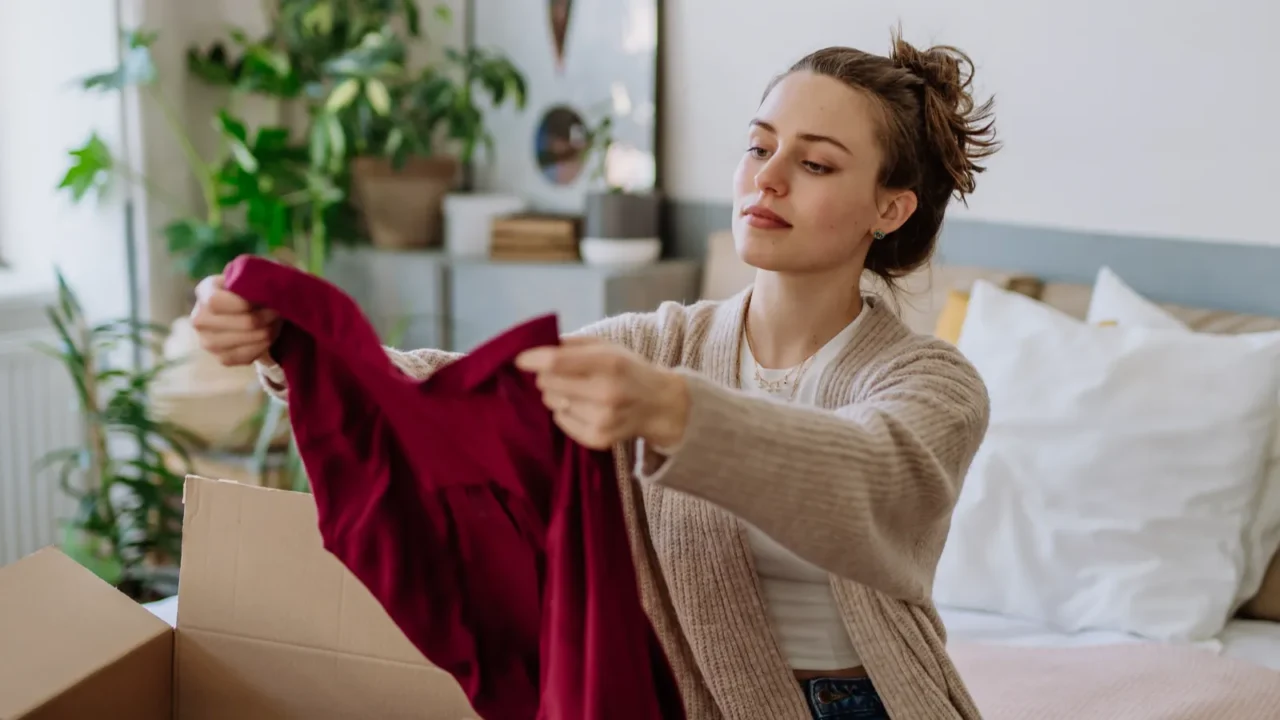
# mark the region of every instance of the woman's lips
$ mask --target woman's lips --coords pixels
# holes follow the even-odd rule
[[[777,230],[790,228],[791,224],[775,212],[761,206],[749,206],[742,211],[747,223],[753,227],[762,229]]]

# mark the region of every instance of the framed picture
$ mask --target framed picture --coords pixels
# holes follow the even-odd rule
[[[587,153],[590,132],[606,117],[611,118],[611,145],[603,170],[610,186],[641,192],[656,189],[657,167],[659,0],[475,0],[473,11],[474,46],[503,51],[528,78],[528,104],[522,113],[506,106],[486,116],[495,141],[493,157],[478,157],[474,172],[476,190],[520,194],[537,210],[558,213],[582,213],[587,192],[604,184],[595,171],[599,159]]]

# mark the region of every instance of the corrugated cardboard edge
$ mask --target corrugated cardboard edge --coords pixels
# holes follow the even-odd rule
[[[6,717],[45,716],[64,717],[75,708],[102,707],[105,713],[128,712],[141,719],[155,717],[153,703],[140,690],[153,683],[150,676],[138,675],[139,670],[163,662],[165,672],[170,672],[173,638],[167,624],[93,574],[52,545],[0,569],[0,584],[19,583],[13,587],[0,589],[0,597],[11,594],[1,626],[12,623],[0,648],[0,673],[9,662],[30,669],[36,647],[47,654],[39,660],[54,671],[30,678],[18,672],[19,693],[3,699],[13,704],[0,704],[0,712]],[[160,690],[167,689],[168,677],[163,678]],[[57,678],[56,669],[71,668]],[[135,692],[123,692],[123,687],[132,685]]]
[[[311,495],[191,475],[184,486],[184,542],[175,648],[174,694],[177,714],[185,720],[199,720],[264,713],[286,718],[367,717],[420,717],[424,720],[462,720],[476,717],[454,678],[421,657],[364,587],[323,547]]]

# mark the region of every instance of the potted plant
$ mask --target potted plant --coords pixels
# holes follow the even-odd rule
[[[582,239],[578,248],[585,263],[595,265],[636,265],[656,262],[661,255],[662,245],[660,236],[661,198],[656,191],[629,189],[626,178],[609,172],[617,161],[610,158],[616,150],[613,116],[606,112],[594,128],[589,129],[587,153],[593,162],[593,169],[588,180],[594,188],[586,194]]]
[[[185,198],[152,182],[113,151],[95,132],[82,146],[71,150],[69,165],[59,185],[77,202],[102,195],[115,181],[136,185],[168,210],[173,218],[162,229],[170,256],[177,261],[192,285],[204,276],[219,273],[232,258],[245,253],[277,256],[316,271],[324,267],[327,242],[325,212],[342,198],[342,192],[322,170],[311,165],[306,146],[293,144],[287,129],[273,125],[252,129],[233,113],[234,97],[210,119],[219,141],[212,157],[201,156],[181,114],[161,92],[151,50],[159,37],[153,32],[133,31],[125,34],[126,53],[118,67],[83,79],[82,88],[92,92],[114,92],[136,88],[144,100],[153,104],[182,151],[200,198]],[[186,422],[203,445],[222,445],[233,451],[252,444],[253,432],[237,431],[244,420],[258,414],[268,401],[250,368],[229,368],[199,362],[201,383],[184,382],[184,372],[175,368],[154,379],[152,411],[162,418]],[[170,359],[201,354],[184,314],[172,322],[168,352]],[[262,50],[253,51],[252,76],[259,87],[266,87],[277,65]],[[276,447],[288,441],[284,431],[271,436]],[[288,77],[277,77],[276,88],[283,92]]]
[[[60,361],[73,383],[84,425],[83,444],[54,451],[41,459],[36,469],[54,469],[62,490],[76,500],[75,515],[64,522],[61,549],[100,577],[141,602],[176,594],[182,530],[182,495],[185,476],[192,467],[188,451],[193,441],[186,429],[156,417],[149,405],[150,384],[166,366],[162,361],[144,367],[112,366],[113,355],[135,348],[155,354],[165,330],[121,319],[92,326],[86,319],[78,300],[59,272],[57,279],[57,303],[46,311],[59,339],[58,346],[38,346],[42,351]]]
[[[126,51],[118,67],[83,79],[82,88],[95,92],[116,92],[135,87],[144,99],[154,104],[184,156],[200,197],[198,203],[177,195],[170,189],[158,187],[114,153],[96,133],[92,133],[83,146],[70,150],[70,162],[59,187],[68,191],[77,203],[90,194],[100,194],[112,181],[121,180],[141,187],[150,199],[170,209],[174,219],[162,229],[170,253],[192,281],[218,272],[233,258],[244,253],[297,256],[310,266],[322,266],[326,234],[323,219],[326,209],[342,199],[342,193],[329,176],[310,165],[306,147],[291,144],[289,129],[277,126],[251,128],[232,111],[233,102],[210,119],[219,140],[213,157],[202,157],[180,111],[161,93],[151,50],[158,37],[154,32],[132,31],[125,35]]]
[[[485,123],[481,100],[495,107],[509,102],[522,109],[526,101],[526,81],[521,73],[504,55],[480,49],[446,50],[444,62],[412,73],[405,67],[405,43],[388,28],[365,35],[359,46],[326,63],[326,71],[337,79],[313,124],[313,150],[336,164],[351,153],[352,201],[363,217],[374,247],[413,248],[440,245],[444,197],[457,187],[462,169],[468,167],[482,146],[491,149],[492,140]]]

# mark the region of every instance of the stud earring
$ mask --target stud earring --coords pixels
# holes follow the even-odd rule
[[[873,231],[872,236],[873,234],[873,239],[878,241],[883,240],[886,236],[884,232],[878,229]]]

